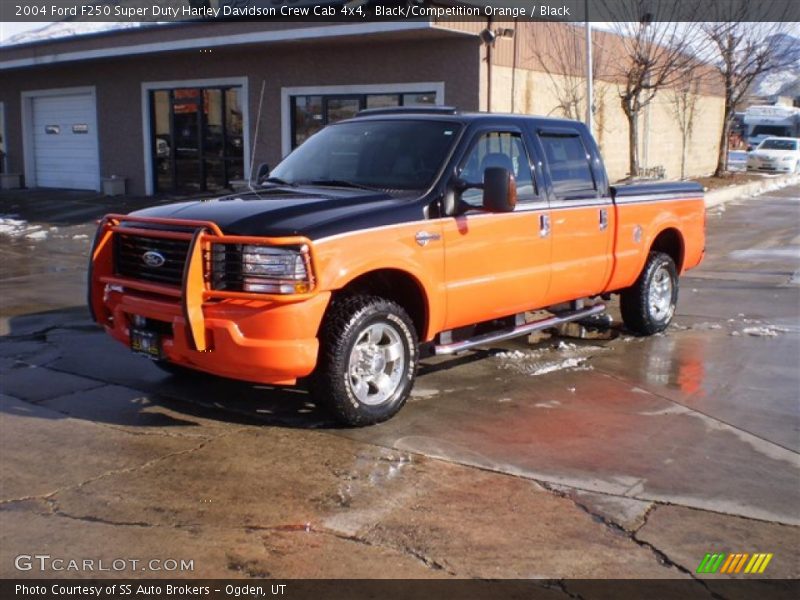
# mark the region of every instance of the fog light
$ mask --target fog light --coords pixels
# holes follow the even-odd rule
[[[296,284],[290,283],[271,283],[260,279],[252,278],[244,278],[243,290],[247,292],[265,293],[272,294],[290,294],[295,293],[295,288]]]

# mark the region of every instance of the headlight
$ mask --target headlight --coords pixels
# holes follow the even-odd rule
[[[212,251],[212,285],[214,289],[274,294],[307,293],[311,288],[311,279],[308,266],[309,262],[308,248],[304,246],[298,248],[252,245],[214,244]]]
[[[783,157],[782,160],[783,162],[787,162],[792,160],[794,159],[790,156],[785,156],[787,157]]]

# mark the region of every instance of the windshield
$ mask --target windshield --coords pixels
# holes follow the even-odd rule
[[[789,128],[784,126],[770,125],[756,125],[751,132],[751,136],[767,135],[776,136],[781,136],[785,135],[789,133]]]
[[[791,140],[768,139],[760,144],[759,149],[768,150],[778,150],[793,151],[797,149],[797,141]]]
[[[424,120],[347,121],[329,126],[307,140],[282,161],[270,174],[270,178],[292,184],[310,184],[349,185],[383,189],[424,189],[430,186],[447,156],[460,128],[458,123]]]

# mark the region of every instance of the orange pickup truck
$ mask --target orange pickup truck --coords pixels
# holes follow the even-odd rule
[[[216,199],[157,206],[127,215],[108,214],[99,225],[91,255],[88,299],[93,317],[114,338],[171,372],[196,370],[246,381],[283,385],[307,381],[316,397],[347,425],[365,425],[388,419],[402,407],[411,391],[420,356],[453,353],[604,312],[603,299],[619,292],[624,326],[644,336],[664,330],[672,319],[678,295],[678,275],[700,263],[704,254],[705,213],[702,189],[694,183],[609,185],[601,156],[589,131],[580,122],[514,115],[466,114],[447,107],[365,110],[355,118],[326,127],[293,152],[270,173],[263,167],[252,190]],[[546,309],[551,315],[531,321],[527,314]]]

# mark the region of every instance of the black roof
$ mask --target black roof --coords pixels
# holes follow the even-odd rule
[[[451,106],[432,105],[427,106],[393,107],[361,110],[356,116],[347,121],[390,117],[400,119],[412,119],[429,118],[433,120],[450,120],[462,123],[469,123],[479,120],[488,120],[497,121],[510,120],[517,121],[522,120],[535,121],[552,126],[564,125],[573,126],[577,124],[583,125],[583,122],[563,118],[524,114],[483,112],[462,112]]]

